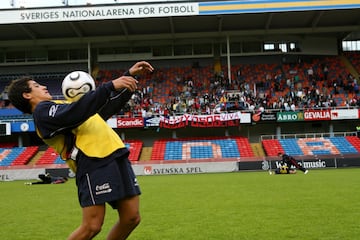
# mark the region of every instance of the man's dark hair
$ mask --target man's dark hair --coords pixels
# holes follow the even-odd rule
[[[16,108],[25,113],[27,113],[31,114],[31,106],[29,100],[23,97],[23,93],[29,93],[31,92],[31,88],[29,86],[28,82],[34,79],[28,76],[26,76],[12,81],[9,86],[8,92],[8,96],[10,101]]]

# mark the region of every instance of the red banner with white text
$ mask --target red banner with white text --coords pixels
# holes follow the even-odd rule
[[[219,127],[238,126],[242,123],[250,123],[250,114],[246,113],[244,114],[240,112],[233,113],[228,113],[213,115],[195,115],[185,114],[181,116],[173,116],[168,118],[160,117],[160,127],[173,129],[178,128],[189,126],[194,127],[206,128],[213,127]]]
[[[140,117],[136,118],[117,118],[117,128],[131,128],[144,127],[144,119]]]

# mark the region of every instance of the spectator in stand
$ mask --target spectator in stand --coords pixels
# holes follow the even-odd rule
[[[359,93],[359,88],[358,84],[354,81],[353,86],[354,93],[357,94]]]
[[[345,86],[343,76],[339,74],[337,78],[336,79],[337,87],[343,88]]]
[[[292,102],[290,106],[291,111],[296,111],[296,107],[294,102]]]
[[[237,72],[236,70],[236,78],[238,83],[241,83],[242,81],[242,73],[241,68],[238,68]]]
[[[193,88],[194,84],[192,78],[193,77],[189,77],[187,81],[187,84],[188,88]]]
[[[336,79],[335,81],[334,79],[333,84],[334,94],[337,95],[335,94],[339,94],[339,90],[338,87]]]
[[[9,86],[8,85],[6,86],[5,87],[2,93],[1,92],[1,97],[3,101],[4,105],[4,107],[8,107],[10,105],[10,101],[8,95],[8,90]]]
[[[336,79],[330,79],[328,74],[329,70],[327,64],[322,64],[312,63],[303,65],[299,63],[288,71],[289,76],[277,70],[271,71],[265,70],[261,73],[263,77],[259,81],[257,78],[245,79],[246,73],[249,72],[249,67],[237,66],[234,68],[242,71],[233,73],[235,79],[232,79],[233,85],[228,85],[227,76],[219,69],[210,80],[206,79],[206,75],[199,74],[194,78],[192,84],[192,75],[186,72],[183,77],[183,73],[177,69],[170,74],[170,70],[161,70],[157,73],[152,75],[154,81],[158,82],[158,78],[170,76],[175,76],[173,80],[175,87],[168,90],[168,94],[172,97],[167,98],[167,104],[171,104],[174,98],[178,98],[181,102],[185,101],[187,105],[193,103],[188,99],[200,96],[200,101],[201,109],[205,110],[205,102],[215,106],[221,102],[222,93],[228,90],[237,90],[245,97],[252,100],[247,101],[238,99],[240,108],[245,110],[258,109],[261,105],[267,108],[273,108],[278,109],[284,108],[284,102],[281,98],[275,99],[273,95],[270,100],[260,95],[254,96],[253,86],[255,82],[257,87],[256,92],[260,92],[261,89],[272,93],[277,92],[276,96],[283,91],[290,94],[282,96],[289,105],[290,109],[293,102],[298,110],[304,107],[309,108],[336,104],[335,101],[330,102],[329,94],[348,93],[356,93],[360,90],[356,83],[356,79],[350,74],[338,73]],[[158,93],[158,88],[149,88],[154,83],[144,83],[144,94],[140,91],[136,93],[131,104],[132,111],[138,111],[135,106],[143,101],[149,112],[153,108],[151,102],[151,95],[154,90]],[[302,77],[308,75],[308,69],[313,81],[308,85],[308,81],[303,81]],[[353,106],[354,102],[352,98],[348,98],[348,105]],[[187,106],[187,112],[197,111],[195,107],[190,108]],[[204,90],[208,90],[208,98],[204,99]],[[346,82],[340,79],[342,75],[346,77]],[[237,77],[241,75],[241,82]],[[228,99],[230,102],[236,101]],[[317,90],[318,86],[322,87]],[[277,102],[281,102],[279,106]]]
[[[227,112],[227,102],[228,102],[227,98],[226,93],[223,93],[220,99],[220,103],[222,106],[225,112],[226,110]]]
[[[344,89],[345,90],[349,93],[352,93],[354,90],[354,79],[352,75],[350,73],[347,78],[347,84],[345,84]]]
[[[181,85],[183,83],[183,79],[177,74],[175,77],[175,78],[177,85]]]
[[[328,76],[329,70],[327,65],[324,65],[323,68],[323,76],[325,81],[329,80],[328,79]]]
[[[337,107],[337,105],[336,101],[335,101],[332,99],[330,99],[329,102],[330,102],[330,106],[333,107]]]
[[[314,72],[312,67],[310,67],[310,69],[309,67],[307,71],[308,79],[311,83],[312,82],[314,77]]]
[[[286,85],[288,89],[292,89],[293,87],[293,82],[291,78],[287,78],[286,83]]]
[[[153,84],[151,84],[147,86],[147,93],[149,98],[152,98],[153,97],[153,93],[155,84],[154,82]]]

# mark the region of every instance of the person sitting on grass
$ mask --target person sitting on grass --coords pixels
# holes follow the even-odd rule
[[[47,173],[45,174],[39,174],[38,176],[41,181],[33,182],[26,182],[25,185],[45,184],[60,184],[65,183],[69,180],[65,177],[57,176],[52,176],[51,174]]]
[[[288,169],[290,168],[286,165],[282,165],[273,172],[276,174],[296,174],[296,170],[294,169]]]
[[[298,169],[304,172],[304,174],[307,174],[308,172],[308,170],[304,168],[304,167],[299,164],[295,158],[286,154],[280,152],[278,155],[280,158],[281,156],[281,165],[286,165],[288,168],[287,172],[288,170],[289,172],[292,166],[293,166],[297,169]]]

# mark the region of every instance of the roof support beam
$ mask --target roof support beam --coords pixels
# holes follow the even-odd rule
[[[223,17],[220,15],[217,16],[218,24],[218,32],[221,33],[223,28]]]
[[[175,27],[173,17],[170,16],[168,19],[169,19],[170,31],[170,33],[173,37],[175,33]]]
[[[321,18],[324,13],[324,11],[321,11],[317,13],[311,23],[312,28],[316,28],[317,27],[319,22]]]
[[[219,35],[218,31],[210,32],[201,32],[201,38],[209,38],[222,36],[239,37],[261,37],[271,35],[271,36],[282,35],[310,35],[316,34],[318,35],[323,33],[333,35],[341,32],[346,35],[352,32],[359,32],[359,26],[349,25],[348,26],[328,27],[318,27],[314,29],[310,27],[306,28],[297,28],[275,29],[271,29],[267,30],[261,29],[248,30],[224,31]],[[104,36],[88,37],[80,38],[76,37],[70,38],[59,38],[48,40],[50,39],[36,39],[36,44],[50,46],[48,45],[69,44],[82,44],[84,41],[94,43],[102,43],[110,40],[115,41],[129,40],[134,41],[141,39],[146,39],[149,41],[167,39],[171,39],[174,37],[170,33],[166,34],[162,34],[140,35],[134,34],[130,36],[110,35],[104,40]],[[25,46],[30,46],[34,45],[34,40],[6,40],[4,41],[0,41],[0,47],[10,47],[22,45]],[[176,33],[174,34],[177,39],[199,38],[199,32],[189,32],[187,33]]]
[[[128,30],[128,29],[124,20],[120,19],[119,22],[121,26],[121,28],[123,32],[126,37],[129,35]]]
[[[270,27],[272,20],[272,19],[274,15],[273,13],[269,13],[268,16],[267,21],[266,19],[265,27],[264,25],[265,30],[268,30]]]
[[[75,24],[76,23],[70,22],[69,23],[69,24],[73,31],[76,33],[77,37],[83,37],[83,33],[81,31]]]
[[[22,24],[18,24],[19,27],[33,40],[35,40],[37,38],[35,33],[28,27],[27,27]]]

